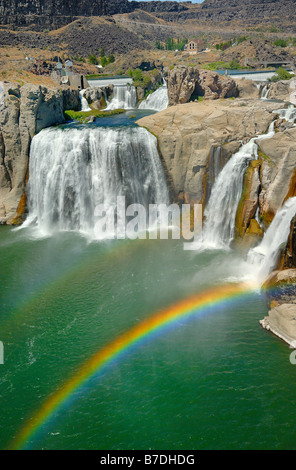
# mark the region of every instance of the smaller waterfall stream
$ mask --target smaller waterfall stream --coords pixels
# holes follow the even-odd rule
[[[86,99],[84,96],[85,89],[83,89],[79,92],[81,103],[81,111],[86,112],[91,111],[91,108],[90,108]]]
[[[106,110],[125,109],[133,109],[137,108],[137,99],[136,88],[132,85],[118,85],[114,87],[114,94],[112,99],[106,108]]]
[[[168,86],[164,85],[158,89],[147,97],[147,99],[141,102],[139,106],[139,109],[150,109],[158,112],[164,110],[168,107],[168,96],[167,87]]]
[[[280,118],[285,119],[286,121],[294,123],[294,122],[296,118],[296,109],[292,103],[291,105],[290,105],[286,108],[275,112],[278,113]]]
[[[261,95],[261,99],[265,100],[268,99],[269,88],[267,84],[262,88]]]
[[[242,194],[243,180],[245,172],[251,160],[258,158],[256,140],[268,139],[274,135],[274,123],[272,123],[267,134],[253,138],[246,144],[241,147],[238,152],[231,157],[220,173],[214,184],[208,204],[205,211],[206,220],[204,225],[203,234],[203,248],[223,249],[228,248],[234,236],[235,222],[237,208]]]
[[[266,232],[260,245],[253,249],[251,249],[248,255],[248,262],[252,267],[253,270],[260,281],[264,281],[268,275],[275,267],[277,263],[279,254],[281,249],[286,243],[290,232],[291,222],[296,213],[296,196],[287,200],[283,207],[278,210],[271,224]]]

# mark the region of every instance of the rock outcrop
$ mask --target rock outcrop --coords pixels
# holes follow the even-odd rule
[[[234,80],[228,77],[225,77],[215,72],[207,70],[200,70],[196,67],[177,66],[172,69],[166,68],[164,71],[164,77],[166,81],[168,89],[169,105],[173,106],[177,104],[183,104],[201,97],[205,99],[213,99],[234,97],[238,96],[238,91],[237,86]]]
[[[172,194],[175,200],[203,203],[208,199],[215,175],[215,164],[220,170],[231,155],[237,151],[243,141],[247,141],[252,137],[266,132],[270,123],[274,120],[275,116],[272,112],[278,105],[258,100],[250,100],[246,101],[238,99],[230,100],[207,101],[174,106],[170,107],[166,110],[139,120],[138,124],[145,127],[158,137],[159,150],[165,166],[171,186]]]
[[[28,163],[30,144],[35,134],[45,127],[64,122],[64,109],[80,109],[79,94],[77,90],[62,89],[52,90],[40,86],[28,85],[21,86],[11,83],[2,83],[4,92],[0,105],[0,223],[12,224],[21,216],[20,212],[21,206],[24,207],[24,189],[28,171]]]
[[[99,87],[89,87],[85,89],[84,96],[88,103],[94,109],[101,109],[105,107],[106,107],[107,100],[111,97],[112,93],[113,93],[114,87],[113,85],[110,85],[103,88]]]
[[[290,345],[295,347],[296,343],[296,304],[282,304],[271,309],[268,314],[264,319],[260,321],[261,326],[265,329],[271,332]]]
[[[175,1],[157,1],[143,2],[124,0],[77,0],[74,2],[71,0],[53,0],[49,1],[43,0],[37,0],[29,2],[22,0],[0,0],[0,24],[9,24],[17,26],[39,25],[44,26],[61,26],[69,23],[82,16],[97,16],[112,15],[131,12],[135,10],[140,9],[149,12],[161,13],[187,11],[188,7]]]
[[[71,0],[54,0],[50,1],[42,0],[36,0],[33,2],[29,2],[22,0],[0,0],[0,24],[11,24],[19,26],[23,26],[32,24],[43,25],[64,25],[71,22],[80,16],[93,16],[112,15],[118,13],[125,13],[133,10],[132,6],[128,0],[97,0],[93,1],[87,0],[77,0],[74,2]]]
[[[261,326],[271,332],[291,345],[296,339],[296,296],[295,292],[296,278],[296,269],[284,269],[286,270],[272,272],[263,285],[263,290],[271,308],[270,309],[268,315],[264,319],[260,321]]]
[[[259,90],[258,88],[253,80],[243,79],[236,79],[235,81],[237,86],[238,96],[241,98],[250,98],[252,99],[259,98]]]
[[[260,213],[263,223],[268,226],[276,213],[286,199],[296,195],[296,175],[295,171],[296,153],[296,128],[292,128],[284,131],[276,133],[272,138],[264,140],[259,143],[259,148],[261,152],[262,161],[260,174],[261,186],[261,190],[259,195]]]
[[[274,83],[271,83],[269,87],[268,96],[269,99],[276,99],[280,100],[287,101],[295,105],[296,103],[296,78],[291,78],[293,79],[283,81],[279,81]]]

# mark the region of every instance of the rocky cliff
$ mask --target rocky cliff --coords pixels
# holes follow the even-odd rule
[[[177,66],[172,69],[166,68],[164,71],[164,77],[166,81],[168,90],[169,104],[171,106],[178,104],[183,104],[198,98],[209,99],[214,99],[234,97],[238,96],[238,91],[236,83],[233,79],[221,75],[213,71],[207,70],[200,70],[196,67]]]
[[[117,13],[123,13],[132,11],[132,7],[128,0],[77,0],[74,2],[71,0],[35,0],[30,2],[23,0],[0,0],[0,24],[10,24],[20,26],[24,26],[32,24],[46,25],[50,26],[54,25],[56,26],[68,24],[80,16],[94,16],[111,15]]]
[[[202,203],[209,197],[211,188],[215,176],[227,161],[230,156],[241,146],[241,141],[248,141],[251,137],[265,132],[275,116],[272,112],[279,105],[256,100],[228,100],[206,101],[173,106],[162,112],[139,120],[138,124],[147,128],[158,137],[160,153],[164,163],[171,185],[172,194],[175,200]]]
[[[78,90],[72,90],[68,88],[55,90],[51,90],[44,87],[29,85],[20,86],[12,83],[0,83],[1,96],[0,103],[0,223],[14,224],[22,214],[25,207],[24,187],[28,174],[28,163],[30,144],[34,135],[43,128],[64,122],[64,109],[80,109],[80,102]]]
[[[140,9],[169,22],[178,22],[197,20],[202,22],[219,24],[232,22],[247,25],[266,23],[279,25],[284,23],[290,31],[295,30],[296,13],[295,8],[295,0],[234,0],[230,2],[226,0],[205,0],[201,5],[189,2],[165,1],[149,1],[109,0],[79,0],[75,1],[69,0],[35,0],[30,2],[23,0],[0,0],[0,24],[24,27],[34,25],[41,27],[55,28],[69,23],[81,16],[93,16],[112,15],[132,12]]]
[[[70,0],[35,0],[30,2],[23,0],[0,0],[0,24],[7,24],[17,26],[28,26],[33,24],[50,27],[55,27],[65,25],[82,16],[98,16],[111,15],[131,12],[137,9],[141,9],[150,12],[175,12],[184,11],[188,9],[185,5],[181,5],[177,2],[171,1],[164,2],[160,1],[142,2],[123,0],[78,0],[74,1]]]
[[[295,31],[295,23],[296,15],[295,0],[234,0],[230,1],[226,0],[206,0],[200,5],[192,5],[187,11],[179,12],[176,14],[170,13],[170,20],[181,21],[191,20],[195,19],[204,22],[216,24],[218,23],[223,24],[235,23],[244,26],[248,25],[253,26],[259,24],[270,24],[278,26],[285,24],[289,31]],[[165,19],[169,19],[168,14],[163,13],[162,16]]]

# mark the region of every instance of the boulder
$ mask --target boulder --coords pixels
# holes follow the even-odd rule
[[[238,94],[239,98],[259,98],[259,90],[257,86],[253,80],[243,79],[236,79],[235,81],[237,86]]]
[[[213,71],[207,70],[200,70],[196,67],[177,66],[172,69],[166,68],[164,71],[164,77],[167,83],[168,90],[169,106],[173,106],[177,104],[183,104],[198,98],[199,97],[209,100],[221,98],[226,98],[238,96],[237,86],[234,80],[229,77],[225,77]]]
[[[289,80],[284,80],[273,83],[270,84],[268,95],[268,99],[276,99],[290,102],[294,104],[296,104],[296,79],[294,78],[293,78]]]
[[[233,79],[227,76],[223,76],[213,71],[205,70],[201,70],[199,74],[198,87],[198,93],[206,99],[214,99],[236,97],[238,96],[238,91],[236,83]]]
[[[197,83],[199,78],[199,71],[197,67],[177,66],[179,67],[175,67],[171,70],[167,68],[164,71],[164,77],[167,83],[168,90],[169,106],[172,106],[177,104],[181,104],[189,102],[191,97],[194,92]]]
[[[262,287],[264,294],[267,299],[269,304],[275,303],[278,305],[284,303],[296,303],[296,295],[295,291],[296,279],[296,269],[285,269],[283,270],[277,270],[272,272],[269,276],[264,283]]]
[[[283,304],[274,307],[270,310],[267,317],[260,321],[261,326],[267,330],[270,331],[290,345],[295,347],[296,335],[296,304]]]

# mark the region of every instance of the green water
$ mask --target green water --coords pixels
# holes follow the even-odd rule
[[[176,327],[130,351],[101,375],[95,378],[62,409],[27,443],[30,449],[150,449],[154,450],[229,449],[296,449],[295,412],[295,393],[296,367],[289,363],[290,348],[261,328],[258,322],[266,313],[266,304],[259,294],[254,294],[230,307],[223,306],[187,323],[180,321]],[[179,241],[149,241],[90,243],[77,235],[67,233],[41,240],[31,239],[25,230],[14,232],[10,228],[0,227],[0,337],[5,349],[5,364],[0,366],[0,447],[5,448],[51,394],[58,390],[90,356],[120,334],[155,312],[193,294],[237,276],[241,259],[234,253],[209,253],[197,254],[185,251]]]

